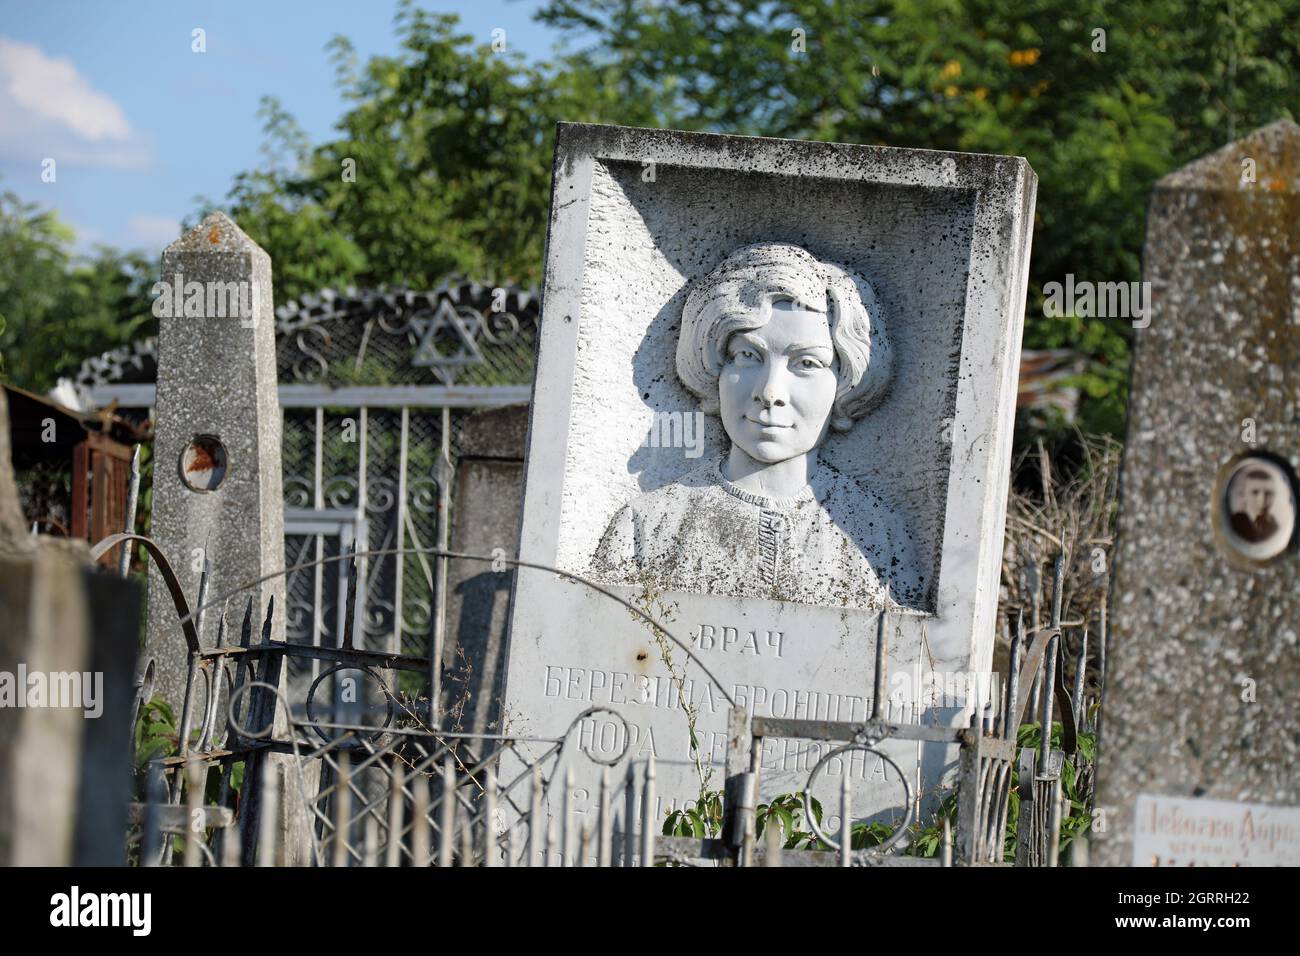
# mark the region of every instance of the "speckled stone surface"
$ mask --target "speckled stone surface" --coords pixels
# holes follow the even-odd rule
[[[252,317],[206,315],[160,318],[153,485],[152,535],[172,562],[192,607],[196,604],[202,548],[213,565],[208,597],[216,597],[284,567],[281,453],[281,415],[277,393],[270,257],[222,213],[217,212],[164,250],[161,279],[170,283],[178,272],[188,282],[247,282],[253,294]],[[148,653],[155,659],[157,687],[178,709],[186,681],[185,646],[170,596],[159,575],[151,567],[148,592]],[[225,446],[229,463],[223,483],[214,491],[194,492],[181,480],[180,463],[183,449],[197,435],[215,435]],[[231,598],[227,634],[237,640],[247,598],[254,597],[255,637],[272,596],[277,609],[272,639],[284,640],[284,578],[277,577]],[[213,644],[221,607],[208,610],[202,637],[206,647]]]
[[[1211,509],[1219,469],[1243,453],[1272,453],[1296,468],[1300,452],[1300,126],[1282,121],[1258,131],[1160,180],[1151,199],[1144,256],[1144,279],[1152,281],[1153,305],[1149,328],[1138,331],[1110,608],[1112,627],[1098,770],[1098,806],[1106,810],[1106,832],[1094,834],[1094,862],[1109,865],[1147,864],[1132,859],[1134,808],[1139,793],[1296,806],[1300,801],[1300,564],[1295,545],[1268,568],[1240,568],[1216,542]],[[1242,441],[1245,419],[1255,421],[1256,443]],[[1254,160],[1255,183],[1243,183],[1243,160]]]
[[[646,439],[658,414],[692,415],[701,405],[678,378],[675,357],[688,286],[742,246],[785,242],[869,279],[896,352],[893,392],[849,431],[824,441],[824,459],[895,508],[929,573],[921,610],[894,615],[891,672],[916,682],[927,670],[986,670],[991,657],[1018,356],[1036,177],[1022,158],[563,124],[557,141],[538,365],[531,412],[520,557],[584,574],[613,518],[631,500],[683,478],[726,450],[728,439],[718,419],[706,414],[698,453]],[[717,678],[716,685],[692,662],[681,685],[670,677],[651,631],[610,598],[545,572],[519,571],[513,599],[504,720],[509,732],[559,734],[588,706],[609,706],[625,723],[603,712],[575,729],[578,745],[607,760],[628,743],[623,760],[658,757],[661,811],[692,797],[701,786],[689,754],[682,690],[695,708],[703,762],[721,765],[728,695],[764,716],[862,720],[872,693],[876,609],[811,598],[794,586],[784,599],[713,590],[698,580],[660,595],[672,630]],[[824,747],[771,740],[763,771],[764,793],[800,790]],[[896,805],[902,792],[896,774],[873,757],[851,761],[862,808]],[[911,781],[932,788],[949,762],[942,752],[919,758],[915,744],[889,750]],[[591,808],[595,763],[576,759],[575,814]],[[884,709],[892,719],[951,719],[954,714],[921,713],[915,698],[905,694]],[[639,588],[611,583],[609,590],[636,603],[647,597]],[[669,649],[677,669],[687,662],[683,651]]]
[[[32,552],[35,546],[25,522],[12,464],[10,430],[6,396],[0,389],[0,554],[19,554]]]
[[[52,675],[86,674],[76,688],[80,706],[15,706],[11,698],[0,710],[0,866],[120,865],[124,859],[128,793],[122,785],[131,765],[131,714],[135,693],[134,678],[142,603],[139,585],[93,569],[85,541],[30,535],[24,527],[10,455],[10,430],[4,394],[0,391],[0,622],[0,672],[15,683],[19,701],[27,702],[28,682],[17,683],[19,670],[46,675],[50,690],[64,685]]]
[[[496,733],[504,686],[506,625],[513,569],[496,570],[480,561],[452,560],[448,564],[448,639],[444,659],[444,712],[453,715],[443,726],[451,727],[458,718],[462,728],[481,733]],[[523,497],[523,469],[528,419],[527,404],[477,411],[465,419],[460,430],[460,455],[455,478],[455,501],[450,542],[452,551],[472,554],[514,556],[517,545]]]

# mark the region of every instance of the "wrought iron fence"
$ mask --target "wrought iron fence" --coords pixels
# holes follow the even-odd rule
[[[455,276],[430,289],[321,290],[276,308],[276,359],[282,417],[282,455],[286,560],[302,569],[287,579],[286,633],[293,642],[323,646],[336,645],[343,626],[342,576],[324,558],[337,557],[351,544],[378,557],[362,565],[356,642],[359,647],[428,656],[440,638],[438,579],[426,566],[428,548],[448,548],[463,427],[473,412],[529,401],[541,306],[535,290],[511,286],[493,286]],[[114,401],[147,419],[157,373],[156,341],[152,338],[83,361],[75,383],[98,406]],[[300,690],[320,673],[317,665],[294,659],[289,662],[289,683]]]
[[[254,641],[254,607],[248,599],[237,643],[229,639],[223,612],[213,647],[200,646],[201,615],[232,595],[207,596],[204,576],[193,612],[157,545],[141,536],[121,534],[103,540],[96,552],[136,540],[147,547],[170,587],[189,652],[190,679],[180,722],[178,753],[153,762],[144,798],[135,805],[133,844],[143,865],[293,863],[320,865],[474,866],[615,865],[985,866],[1002,865],[1014,766],[1018,755],[1020,821],[1016,857],[1018,865],[1054,865],[1061,824],[1061,773],[1065,754],[1074,752],[1079,704],[1071,702],[1058,661],[1059,601],[1047,626],[1016,635],[1004,695],[963,729],[892,723],[881,712],[888,675],[887,614],[881,615],[877,640],[875,711],[862,723],[760,718],[739,707],[730,711],[721,831],[689,838],[662,835],[655,816],[655,764],[626,761],[626,775],[610,774],[627,750],[608,758],[584,751],[574,730],[593,710],[582,713],[555,739],[440,730],[435,694],[413,695],[388,676],[405,673],[437,683],[430,657],[354,646],[360,551],[323,559],[345,567],[345,611],[337,647],[271,641],[274,602],[262,617],[259,640]],[[852,803],[846,771],[840,798],[840,832],[825,832],[809,806],[810,794],[829,759],[862,750],[892,763],[879,745],[895,739],[959,750],[956,820],[944,818],[942,847],[933,859],[898,854],[919,803],[903,772],[903,819],[876,846],[851,847]],[[802,791],[806,818],[816,837],[809,849],[783,848],[771,827],[760,844],[754,822],[764,740],[772,736],[826,743]],[[571,811],[573,760],[604,763],[594,821]],[[1027,707],[1035,701],[1048,727],[1057,701],[1062,715],[1062,747],[1053,750],[1047,733],[1037,749],[1017,748],[1016,735]],[[318,672],[299,702],[286,693],[285,664],[309,662]],[[688,646],[646,616],[712,680],[716,680]],[[429,559],[495,560],[428,549]],[[596,585],[590,585],[636,613],[645,613]],[[380,693],[362,694],[360,680],[369,680]]]

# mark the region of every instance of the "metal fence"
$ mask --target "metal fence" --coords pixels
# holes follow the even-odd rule
[[[377,556],[363,563],[357,597],[355,646],[427,657],[441,643],[446,621],[436,611],[444,605],[434,587],[440,578],[430,573],[428,549],[449,547],[463,426],[474,412],[529,401],[541,306],[534,290],[512,286],[495,287],[453,276],[433,289],[322,290],[276,308],[276,359],[282,420],[282,455],[286,561],[300,570],[287,576],[286,633],[290,641],[317,646],[338,645],[344,624],[345,584],[338,565],[321,559],[339,557],[351,546]],[[75,382],[96,407],[115,403],[142,421],[155,400],[156,342],[151,338],[84,361]],[[288,680],[299,691],[320,674],[318,664],[295,658],[289,661]]]
[[[418,682],[435,674],[428,657],[353,646],[360,552],[324,559],[344,567],[345,617],[337,647],[270,641],[274,603],[261,616],[260,639],[251,600],[246,601],[238,641],[230,640],[224,612],[212,648],[199,646],[197,620],[229,595],[209,599],[202,579],[198,607],[191,612],[166,559],[151,541],[134,535],[114,535],[97,545],[98,552],[133,539],[146,545],[172,590],[189,652],[190,676],[175,754],[152,762],[145,792],[133,810],[132,847],[143,865],[305,864],[323,866],[640,866],[660,864],[729,866],[1003,866],[1014,769],[1019,776],[1016,864],[1055,866],[1062,816],[1061,779],[1065,756],[1075,751],[1080,704],[1071,701],[1057,660],[1061,634],[1058,599],[1049,625],[1015,636],[1004,694],[962,728],[890,723],[882,712],[888,678],[887,613],[881,614],[876,644],[875,711],[862,723],[761,718],[739,707],[730,710],[722,820],[716,834],[666,837],[655,815],[655,763],[600,757],[582,748],[576,728],[599,707],[580,714],[558,738],[443,732],[429,698],[403,690],[395,676],[409,672]],[[870,846],[852,847],[853,808],[846,772],[840,796],[839,832],[824,832],[808,801],[828,761],[855,750],[892,762],[879,745],[897,739],[958,750],[956,813],[943,818],[943,842],[932,858],[900,854],[920,803],[898,766],[904,788],[903,817],[888,837]],[[769,825],[760,841],[756,818],[764,740],[775,736],[826,743],[803,788],[805,817],[815,836],[800,849],[787,848],[779,828]],[[578,759],[602,764],[595,816],[570,812],[573,768]],[[1016,735],[1028,707],[1035,704],[1046,727],[1059,701],[1062,718],[1061,746],[1053,749],[1046,733],[1037,749],[1017,747]],[[309,663],[317,673],[301,700],[290,699],[285,665]],[[427,549],[429,560],[494,558]],[[362,679],[379,693],[362,693]]]

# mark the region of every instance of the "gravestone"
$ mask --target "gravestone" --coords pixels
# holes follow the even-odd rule
[[[6,624],[0,631],[0,866],[118,866],[126,863],[127,806],[132,765],[131,726],[141,596],[137,584],[95,570],[84,542],[26,535],[10,459],[8,418],[4,394],[0,390],[0,617]]]
[[[1150,204],[1143,277],[1152,284],[1152,308],[1136,339],[1110,611],[1111,630],[1099,751],[1095,861],[1108,865],[1277,863],[1276,847],[1265,847],[1264,804],[1279,822],[1295,817],[1300,800],[1300,712],[1294,694],[1300,679],[1300,563],[1296,555],[1294,474],[1300,454],[1300,302],[1300,126],[1285,121],[1268,126],[1158,181]]]
[[[11,554],[29,552],[35,548],[34,540],[28,531],[12,463],[12,446],[6,394],[0,389],[0,550]]]
[[[890,594],[890,721],[960,723],[971,699],[946,707],[923,692],[935,672],[988,672],[991,661],[1017,371],[1036,178],[1021,158],[562,124],[558,133],[537,373],[532,402],[520,558],[587,579],[658,621],[697,655],[694,661],[640,616],[594,588],[547,571],[519,569],[512,604],[503,724],[508,733],[557,737],[589,707],[606,708],[579,721],[571,744],[601,760],[657,760],[657,817],[722,784],[728,708],[733,701],[761,716],[862,722],[872,707],[876,622]],[[860,753],[832,763],[820,780],[831,794],[846,770],[854,776],[855,809],[883,812],[902,803],[901,773],[932,796],[954,755],[895,741],[882,746],[901,771]],[[764,754],[764,795],[800,790],[826,746],[770,738]],[[599,765],[575,755],[571,811],[590,822]]]
[[[159,328],[151,535],[170,559],[193,607],[204,561],[210,562],[209,599],[284,568],[280,408],[278,403],[270,257],[221,212],[215,212],[163,251],[161,282],[154,289]],[[176,623],[175,607],[159,574],[150,568],[147,657],[155,659],[156,687],[179,712],[187,675],[185,644]],[[284,640],[285,582],[281,576],[239,593],[231,604],[236,623],[249,595],[261,614],[274,597],[273,640]],[[206,613],[205,646],[210,646],[220,608]]]
[[[451,560],[448,569],[448,640],[444,658],[444,727],[486,733],[496,732],[504,683],[506,623],[513,568],[500,564],[497,568],[479,561]],[[523,466],[528,420],[526,403],[475,412],[466,418],[459,432],[460,454],[456,470],[451,551],[513,558],[518,540],[523,494]]]

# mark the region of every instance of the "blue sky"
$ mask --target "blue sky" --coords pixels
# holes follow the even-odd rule
[[[327,137],[344,108],[324,46],[337,33],[352,39],[360,59],[397,49],[392,27],[395,0],[116,0],[0,0],[0,188],[53,209],[76,230],[81,249],[99,242],[156,255],[176,235],[181,220],[195,211],[197,196],[223,200],[235,173],[259,165],[262,136],[257,110],[262,95],[275,95],[316,143]],[[490,43],[493,29],[504,28],[508,46],[534,60],[550,55],[558,36],[531,19],[542,0],[422,0],[424,9],[460,14],[463,31]],[[42,160],[56,159],[56,182],[42,182]],[[192,52],[192,30],[206,31],[206,53]]]

